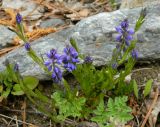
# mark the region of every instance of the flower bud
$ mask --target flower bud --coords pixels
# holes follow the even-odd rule
[[[18,13],[17,12],[16,19],[17,24],[20,24],[22,21],[22,16]]]

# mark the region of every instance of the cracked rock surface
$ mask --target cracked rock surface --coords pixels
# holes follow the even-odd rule
[[[110,59],[112,54],[112,50],[116,47],[114,46],[119,42],[115,42],[115,37],[117,34],[115,30],[115,26],[117,26],[123,19],[128,18],[130,23],[130,27],[134,27],[137,19],[142,8],[133,8],[135,9],[130,9],[118,10],[113,12],[107,13],[102,13],[92,16],[80,21],[79,23],[71,28],[65,29],[59,32],[50,34],[47,36],[34,41],[31,45],[34,50],[40,55],[41,53],[43,57],[45,53],[52,48],[58,49],[59,52],[63,52],[62,51],[67,42],[66,40],[70,37],[73,37],[77,42],[79,47],[83,53],[90,55],[95,59],[94,64],[98,66],[105,65]],[[138,62],[151,62],[155,61],[160,60],[160,5],[157,4],[147,7],[147,14],[146,19],[140,30],[134,35],[139,41],[137,44],[137,48],[139,51],[139,57]],[[6,58],[11,62],[15,62],[19,63],[22,75],[31,75],[43,80],[50,78],[28,57],[24,47],[20,48],[12,51],[5,55],[0,58],[0,71],[4,69],[3,61],[4,62]]]

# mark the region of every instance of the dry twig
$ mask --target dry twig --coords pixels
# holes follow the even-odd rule
[[[4,10],[7,15],[10,15],[8,16],[12,19],[8,20],[4,19],[0,19],[0,24],[4,25],[9,26],[15,27],[16,18],[16,14],[13,9],[9,8],[8,8]]]
[[[30,42],[31,41],[32,41],[41,37],[50,33],[56,32],[57,31],[53,28],[40,28],[35,30],[34,30],[31,32],[27,32],[26,35]],[[14,43],[15,45],[19,45],[21,40],[21,38],[20,40],[18,36],[17,35],[14,39]]]
[[[152,110],[154,107],[157,101],[159,94],[159,90],[157,86],[156,90],[155,97],[152,103],[146,116],[145,117],[144,121],[142,123],[141,127],[144,127],[152,111]]]
[[[138,71],[147,70],[153,70],[153,68],[138,68],[140,69],[136,69],[132,71],[134,73]]]
[[[22,121],[15,118],[10,117],[3,114],[0,114],[0,116],[5,118],[12,119],[15,121],[22,123],[25,123],[27,125],[33,126],[33,124],[25,122]]]
[[[23,121],[24,123],[26,120],[26,101],[25,99],[22,105],[21,109],[23,109],[22,115]],[[23,127],[27,127],[26,126],[23,122]]]
[[[3,54],[10,52],[8,51],[12,51],[12,50],[20,47],[22,45],[17,45],[19,46],[8,47],[10,48],[4,48],[0,50],[0,56],[5,55]]]
[[[15,116],[16,122],[16,126],[19,127],[17,119],[17,116]]]

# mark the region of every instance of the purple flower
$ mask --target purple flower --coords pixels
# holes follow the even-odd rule
[[[65,49],[64,47],[64,54],[62,56],[62,61],[64,65],[64,68],[70,72],[76,69],[76,68],[75,64],[79,62],[78,56],[78,52],[75,50],[76,49],[71,46],[67,45]]]
[[[65,65],[64,63],[64,68],[70,72],[71,72],[76,69],[76,68],[75,64],[71,63],[66,63]]]
[[[118,63],[113,63],[112,66],[113,69],[116,69],[118,65],[116,64]]]
[[[26,42],[24,45],[26,50],[29,51],[31,48],[30,43]]]
[[[17,72],[19,71],[19,65],[16,63],[14,66],[14,71]]]
[[[61,64],[62,62],[61,57],[58,53],[57,55],[57,51],[55,49],[51,49],[47,54],[46,52],[46,55],[49,59],[43,63],[45,64],[43,65],[47,66],[48,70],[51,71],[52,70],[54,65],[57,64]]]
[[[125,53],[128,47],[129,45],[130,47],[130,41],[133,40],[134,29],[133,28],[129,28],[129,23],[127,19],[124,19],[120,24],[120,25],[115,28],[118,33],[119,33],[117,37],[116,36],[116,41],[121,42],[117,44],[116,47],[117,50],[120,50],[120,54],[121,52],[123,56],[124,51]],[[133,49],[131,52],[131,56],[135,59],[139,58],[138,57],[138,53],[137,50]],[[114,69],[116,66],[115,62],[112,66]]]
[[[127,39],[125,42],[126,46],[129,46],[130,44],[130,43]]]
[[[129,29],[129,23],[127,19],[125,19],[125,20],[121,22],[120,26],[118,26],[115,28],[116,30],[119,34],[116,38],[116,41],[121,42],[121,45],[125,43],[126,46],[129,46],[130,45],[130,41],[133,40],[132,34],[133,36],[134,32],[134,29],[130,28],[132,29]]]
[[[131,28],[127,30],[128,34],[132,34],[130,35],[134,34],[134,30],[135,29]]]
[[[60,68],[56,66],[55,65],[53,71],[52,75],[52,79],[53,79],[55,83],[59,83],[62,79],[62,72]]]
[[[50,51],[46,53],[46,55],[48,58],[48,60],[44,62],[44,64],[48,69],[48,71],[52,72],[52,78],[55,83],[59,83],[62,79],[62,72],[60,68],[56,66],[58,65],[56,64],[61,64],[62,63],[62,59],[60,55],[59,55],[55,49],[51,49]]]
[[[123,38],[122,34],[120,34],[116,37],[116,41],[121,42],[122,42],[122,36]]]
[[[17,24],[20,24],[22,21],[22,16],[18,13],[17,12],[16,19]]]
[[[115,28],[118,33],[122,33],[123,31],[121,27],[122,26],[119,26],[115,27]]]
[[[133,49],[131,53],[132,58],[137,59],[138,59],[138,51],[134,49]]]
[[[84,60],[84,63],[92,63],[93,62],[93,58],[90,56],[86,56]]]
[[[121,22],[121,27],[125,29],[129,27],[129,23],[127,19],[123,19],[125,20]]]
[[[58,59],[56,58],[60,55],[58,55],[56,50],[55,49],[51,49],[50,51],[46,53],[47,57],[50,59]]]

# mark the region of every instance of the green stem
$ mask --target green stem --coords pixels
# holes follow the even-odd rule
[[[32,98],[33,97],[31,97],[27,94],[26,94],[29,99],[32,103],[38,107],[38,109],[49,117],[54,121],[56,122],[59,121],[55,118],[57,117],[55,117],[50,113],[45,110],[45,108],[41,105],[36,103]]]

